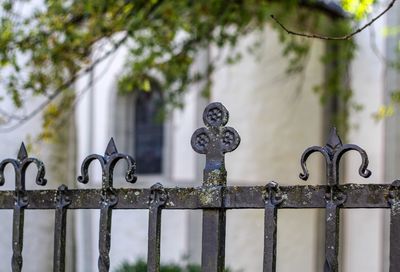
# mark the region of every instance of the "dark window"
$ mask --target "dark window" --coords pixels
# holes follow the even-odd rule
[[[156,92],[139,92],[136,102],[135,109],[135,117],[134,132],[135,136],[134,140],[135,142],[134,149],[135,157],[137,164],[137,174],[160,174],[162,171],[163,145],[164,126],[158,117],[159,112],[159,108],[161,100],[158,96]]]

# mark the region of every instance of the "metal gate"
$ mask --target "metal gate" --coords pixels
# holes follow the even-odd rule
[[[24,211],[28,209],[51,209],[55,211],[54,235],[54,271],[65,271],[66,214],[69,209],[100,209],[98,271],[109,271],[110,263],[109,256],[111,236],[111,223],[112,211],[116,209],[149,209],[148,242],[148,271],[155,272],[160,270],[160,252],[161,214],[163,209],[201,209],[203,213],[202,244],[202,272],[222,272],[224,268],[225,250],[226,209],[261,209],[265,210],[263,272],[272,272],[276,270],[277,216],[277,209],[299,209],[324,208],[326,212],[325,221],[325,264],[321,270],[328,272],[338,272],[339,228],[339,210],[358,208],[382,208],[391,209],[390,236],[390,272],[400,272],[400,181],[395,181],[391,184],[339,184],[339,162],[345,153],[352,150],[358,152],[363,160],[358,173],[367,179],[371,173],[368,169],[368,158],[366,152],[357,145],[343,144],[333,128],[326,146],[314,146],[305,150],[301,157],[302,172],[299,177],[306,181],[309,175],[306,165],[307,158],[314,152],[320,152],[324,156],[326,164],[326,185],[310,186],[304,185],[280,186],[273,181],[264,186],[228,186],[224,159],[225,153],[234,151],[240,143],[240,138],[235,129],[226,126],[230,115],[222,103],[211,103],[204,109],[203,118],[205,126],[196,130],[191,139],[191,145],[196,152],[207,155],[202,187],[184,188],[165,188],[158,183],[149,188],[113,188],[113,170],[118,161],[125,160],[128,165],[125,178],[130,183],[136,182],[135,171],[136,165],[133,157],[118,152],[112,138],[109,143],[104,155],[91,154],[83,161],[78,182],[85,183],[89,181],[89,166],[94,159],[100,162],[102,170],[102,189],[69,189],[64,184],[56,190],[25,190],[26,168],[33,163],[37,168],[36,184],[46,186],[44,163],[37,159],[29,157],[22,143],[17,159],[6,159],[0,162],[0,186],[4,184],[4,168],[10,163],[15,169],[15,191],[0,191],[0,209],[13,209],[12,256],[11,265],[14,272],[21,271],[23,263],[22,254],[23,245]]]

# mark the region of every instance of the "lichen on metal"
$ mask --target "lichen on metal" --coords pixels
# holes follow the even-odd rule
[[[102,169],[102,187],[97,189],[69,189],[65,186],[61,186],[56,190],[25,190],[26,169],[32,162],[37,166],[36,183],[41,186],[46,184],[44,164],[39,159],[29,158],[24,145],[22,143],[17,159],[6,159],[0,162],[0,186],[5,184],[4,172],[6,165],[13,165],[15,173],[15,190],[0,190],[0,209],[9,209],[14,211],[13,222],[13,255],[11,263],[12,271],[22,271],[22,251],[24,210],[29,209],[51,209],[55,211],[54,250],[54,271],[63,272],[65,268],[65,247],[67,216],[67,211],[71,209],[100,209],[99,250],[98,271],[109,271],[110,263],[111,216],[114,209],[149,209],[149,233],[148,262],[150,271],[159,271],[161,226],[161,212],[165,209],[203,209],[202,272],[214,271],[222,272],[224,268],[225,246],[226,209],[264,209],[264,272],[276,272],[277,217],[279,209],[307,209],[324,208],[326,212],[325,222],[326,226],[325,262],[322,270],[326,272],[334,272],[338,270],[339,230],[339,209],[380,208],[391,210],[390,222],[390,272],[400,272],[400,180],[383,184],[340,184],[339,162],[344,154],[353,149],[361,155],[362,162],[358,170],[361,177],[369,177],[371,173],[368,169],[368,157],[366,152],[357,145],[343,144],[334,128],[325,146],[314,146],[306,149],[301,158],[302,172],[299,177],[307,181],[309,174],[306,164],[308,157],[315,152],[320,152],[324,156],[326,165],[326,185],[300,185],[278,186],[278,182],[271,182],[265,186],[228,186],[225,162],[225,154],[234,150],[239,146],[240,137],[236,130],[226,126],[229,119],[229,111],[220,103],[211,103],[205,109],[203,115],[204,127],[197,129],[191,139],[191,145],[196,152],[205,155],[206,159],[203,176],[203,184],[199,187],[182,187],[166,188],[157,182],[150,188],[113,188],[113,171],[117,161],[124,160],[129,165],[124,177],[131,183],[136,182],[135,172],[136,163],[132,157],[118,152],[113,139],[109,142],[104,155],[93,154],[86,157],[82,164],[78,181],[86,184],[89,180],[89,166],[94,160],[98,160]]]
[[[367,169],[369,163],[368,156],[364,149],[356,145],[352,144],[345,144],[343,145],[341,140],[337,133],[336,128],[333,128],[330,133],[328,140],[325,146],[322,147],[318,146],[313,146],[306,149],[303,153],[300,162],[304,173],[300,173],[299,177],[304,180],[307,180],[309,176],[308,170],[306,166],[306,161],[310,155],[316,152],[320,152],[324,156],[326,165],[326,177],[328,185],[339,185],[339,164],[342,157],[346,152],[353,150],[358,152],[361,156],[362,162],[359,168],[359,173],[361,177],[367,178],[371,175],[371,171]]]

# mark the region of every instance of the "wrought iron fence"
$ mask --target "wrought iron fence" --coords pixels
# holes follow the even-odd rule
[[[160,270],[160,252],[161,214],[163,209],[203,209],[202,246],[202,272],[223,272],[225,253],[226,209],[265,209],[263,272],[276,271],[277,209],[299,209],[322,208],[326,209],[325,264],[321,270],[328,272],[338,272],[339,228],[339,209],[378,208],[391,209],[390,240],[390,272],[400,272],[400,181],[395,181],[391,184],[339,184],[339,162],[345,152],[353,150],[361,154],[362,162],[358,173],[367,179],[371,173],[368,169],[368,158],[366,152],[357,145],[343,144],[333,129],[325,147],[315,146],[306,149],[301,158],[302,172],[299,177],[306,181],[309,175],[306,165],[307,158],[314,152],[322,152],[326,163],[326,185],[310,186],[306,185],[280,186],[273,181],[264,186],[227,186],[227,176],[224,160],[225,153],[234,151],[240,143],[240,138],[235,129],[226,126],[230,114],[221,103],[212,103],[206,107],[203,116],[205,126],[196,130],[191,139],[191,145],[195,151],[206,156],[202,187],[189,188],[165,188],[158,183],[149,188],[113,188],[113,170],[118,160],[125,160],[128,165],[125,178],[127,182],[133,183],[137,181],[134,175],[136,164],[131,156],[119,153],[112,138],[110,141],[104,155],[90,155],[83,161],[78,181],[86,184],[89,180],[88,168],[92,161],[99,160],[102,170],[102,189],[69,189],[64,184],[56,190],[26,190],[25,185],[26,170],[31,163],[35,164],[38,170],[36,180],[37,185],[46,185],[45,166],[40,160],[29,157],[23,143],[21,147],[17,159],[5,159],[0,164],[0,186],[4,184],[4,168],[10,163],[15,169],[15,191],[0,191],[0,209],[13,209],[12,250],[13,254],[11,262],[12,272],[21,271],[23,262],[22,253],[23,245],[24,211],[28,209],[51,209],[55,211],[54,246],[54,271],[65,271],[66,214],[69,209],[100,209],[98,271],[109,271],[110,263],[109,255],[110,249],[112,211],[116,209],[149,209],[148,242],[148,271],[156,272]]]

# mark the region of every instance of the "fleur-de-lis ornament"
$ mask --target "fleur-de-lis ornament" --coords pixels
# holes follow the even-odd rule
[[[371,175],[371,171],[367,169],[368,165],[368,157],[365,151],[357,145],[349,144],[343,144],[337,133],[335,128],[333,128],[330,134],[327,144],[323,147],[315,146],[306,149],[301,158],[301,166],[304,172],[299,175],[299,177],[304,180],[308,180],[309,174],[306,165],[306,161],[309,156],[315,152],[319,152],[323,154],[326,164],[326,177],[328,185],[326,189],[325,198],[326,206],[325,210],[326,214],[325,219],[325,261],[323,271],[326,272],[338,272],[339,234],[339,224],[340,218],[339,209],[340,205],[344,204],[346,200],[346,196],[339,188],[339,166],[340,160],[345,153],[351,150],[357,151],[361,156],[362,162],[359,168],[359,173],[362,177],[366,178]]]
[[[310,155],[316,152],[320,152],[324,156],[326,164],[326,173],[327,181],[328,185],[338,185],[339,179],[339,164],[342,157],[346,152],[353,150],[357,151],[361,156],[362,162],[359,168],[359,173],[361,177],[367,178],[371,175],[371,171],[367,169],[369,161],[367,154],[364,149],[356,145],[352,144],[343,144],[340,138],[337,133],[336,128],[333,128],[329,136],[328,141],[326,145],[322,147],[318,146],[314,146],[306,149],[302,155],[301,160],[301,166],[304,172],[299,175],[299,177],[304,180],[307,180],[309,176],[308,170],[306,166],[306,161]]]
[[[102,190],[100,202],[101,206],[100,211],[100,223],[99,246],[99,251],[98,268],[100,272],[104,272],[109,271],[110,263],[109,255],[110,247],[111,218],[112,216],[112,207],[118,203],[118,198],[113,187],[113,172],[116,165],[119,160],[124,160],[127,162],[128,166],[125,176],[126,181],[132,183],[136,182],[135,172],[136,168],[136,164],[134,160],[131,156],[124,154],[118,152],[113,139],[111,138],[106,149],[104,156],[93,154],[86,157],[81,166],[81,176],[78,177],[78,181],[82,183],[87,183],[89,180],[89,167],[92,161],[97,160],[100,162],[102,173]]]
[[[36,165],[38,170],[36,178],[36,183],[42,186],[46,185],[47,181],[44,177],[45,175],[45,168],[43,162],[35,158],[29,158],[27,152],[25,145],[22,143],[19,150],[18,154],[17,159],[6,159],[0,162],[0,186],[4,185],[5,180],[4,176],[4,172],[6,165],[10,164],[13,166],[15,173],[15,191],[25,191],[25,175],[28,167],[32,162]]]
[[[78,181],[85,184],[89,182],[89,167],[92,161],[98,160],[101,166],[102,172],[102,188],[111,188],[113,185],[113,171],[116,165],[119,160],[124,160],[127,162],[128,166],[125,176],[126,181],[130,183],[135,183],[137,178],[135,177],[136,164],[134,160],[131,156],[124,154],[118,152],[113,138],[111,138],[106,149],[104,156],[93,154],[86,157],[81,166],[81,176],[78,177]]]
[[[5,181],[4,174],[5,167],[9,164],[13,166],[15,173],[15,191],[14,197],[15,201],[13,213],[13,229],[12,246],[13,250],[12,263],[12,271],[15,272],[21,271],[23,263],[22,251],[23,249],[23,238],[24,216],[24,208],[29,204],[29,200],[26,194],[25,182],[26,170],[31,163],[35,164],[38,170],[36,177],[36,184],[43,186],[48,182],[44,177],[45,175],[45,168],[43,162],[35,158],[30,158],[27,153],[24,143],[22,143],[16,159],[6,159],[0,162],[0,186],[4,185]]]

